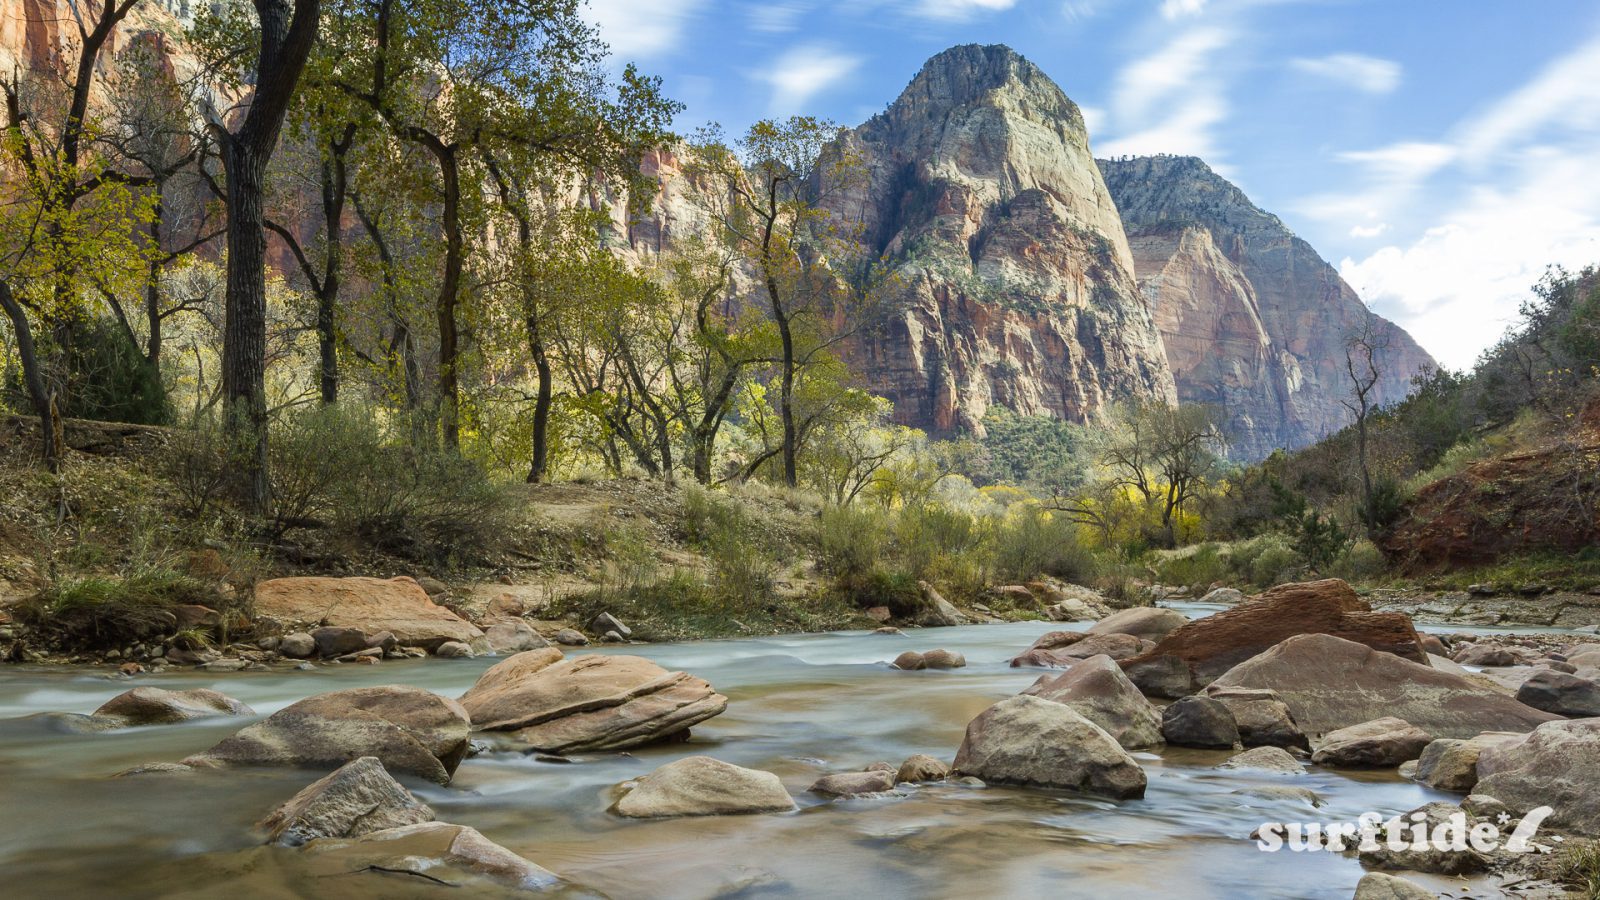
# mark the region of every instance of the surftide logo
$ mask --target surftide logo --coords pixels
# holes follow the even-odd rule
[[[1553,810],[1547,805],[1528,811],[1508,835],[1502,836],[1502,828],[1512,822],[1509,815],[1502,812],[1495,822],[1472,823],[1464,812],[1457,811],[1431,827],[1424,812],[1418,811],[1385,819],[1381,813],[1366,812],[1353,822],[1319,823],[1263,823],[1255,833],[1258,849],[1264,852],[1276,852],[1287,849],[1293,852],[1343,852],[1350,849],[1371,853],[1385,849],[1395,852],[1461,852],[1469,850],[1485,853],[1501,850],[1514,853],[1547,852],[1552,848],[1534,842],[1538,829]]]

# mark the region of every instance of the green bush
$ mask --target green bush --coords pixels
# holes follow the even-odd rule
[[[932,503],[902,510],[895,520],[894,531],[895,548],[907,572],[917,578],[937,577],[947,569],[954,568],[951,564],[973,553],[982,545],[984,536],[977,520],[971,515]]]
[[[898,618],[916,619],[927,606],[916,579],[906,573],[875,566],[863,572],[841,578],[835,588],[855,607],[865,609],[881,606],[888,608],[892,615]]]
[[[1352,582],[1364,582],[1380,577],[1387,570],[1387,561],[1384,555],[1370,540],[1359,540],[1350,544],[1345,550],[1329,567],[1327,574]]]
[[[994,575],[1003,582],[1024,582],[1042,575],[1050,575],[1074,582],[1086,580],[1093,575],[1094,558],[1079,540],[1077,526],[1063,517],[1051,515],[1034,507],[1028,507],[1011,516],[997,528],[994,537]]]
[[[89,576],[62,581],[18,607],[22,620],[66,649],[105,649],[121,647],[132,641],[172,634],[177,626],[172,607],[189,604],[217,607],[220,595],[213,583],[164,569],[154,569],[122,577]]]
[[[1236,581],[1236,574],[1216,544],[1202,544],[1178,553],[1164,554],[1155,565],[1158,580],[1163,584],[1187,586],[1197,593],[1203,593],[1214,583]]]
[[[1280,544],[1269,544],[1263,548],[1251,563],[1250,574],[1251,581],[1255,586],[1264,588],[1288,581],[1296,580],[1300,575],[1305,565],[1305,560],[1296,550],[1289,546]]]
[[[888,543],[888,533],[882,514],[854,506],[837,506],[825,509],[820,516],[818,528],[818,566],[824,572],[842,577],[860,576],[875,568],[884,554]]]

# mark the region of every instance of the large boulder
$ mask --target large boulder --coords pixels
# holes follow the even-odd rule
[[[1088,630],[1090,634],[1127,634],[1143,639],[1158,642],[1190,621],[1184,614],[1171,609],[1151,607],[1134,607],[1113,613],[1098,622]]]
[[[190,766],[292,766],[332,770],[364,755],[377,757],[388,771],[416,776],[445,785],[469,749],[470,722],[464,708],[454,701],[414,687],[379,686],[330,692],[309,697],[247,727],[213,747],[184,761]]]
[[[975,776],[987,782],[1076,790],[1120,799],[1143,797],[1148,779],[1138,764],[1110,735],[1069,706],[1022,694],[991,706],[970,722],[952,769],[959,774]]]
[[[259,826],[267,835],[269,843],[297,846],[319,838],[354,838],[380,830],[433,821],[434,811],[392,778],[376,757],[360,757],[306,787],[264,819]]]
[[[1233,666],[1260,654],[1290,637],[1306,634],[1327,634],[1355,642],[1426,665],[1420,637],[1404,614],[1374,612],[1345,582],[1334,578],[1321,581],[1277,586],[1240,605],[1182,625],[1159,641],[1154,648],[1124,665],[1131,666],[1162,656],[1176,657],[1188,667],[1198,685],[1208,684]]]
[[[1162,743],[1161,719],[1155,708],[1128,679],[1112,659],[1104,655],[1091,657],[1076,664],[1058,676],[1044,676],[1022,693],[1067,705],[1104,730],[1126,749],[1144,749]]]
[[[1394,767],[1417,758],[1432,741],[1431,735],[1406,721],[1393,717],[1385,717],[1329,732],[1313,754],[1312,761],[1318,765],[1333,767],[1358,768]]]
[[[1147,696],[1176,699],[1191,695],[1197,690],[1193,675],[1186,662],[1175,656],[1148,656],[1135,660],[1129,660],[1121,663],[1125,673],[1136,686]]]
[[[1558,717],[1529,707],[1468,677],[1448,673],[1326,633],[1295,636],[1228,671],[1207,689],[1271,689],[1287,704],[1300,728],[1314,736],[1386,716],[1400,717],[1436,737],[1468,738],[1486,731],[1527,731]]]
[[[1515,695],[1518,701],[1534,708],[1560,715],[1575,718],[1600,717],[1600,682],[1550,669],[1539,669],[1522,682]]]
[[[507,890],[538,891],[558,883],[558,876],[489,840],[473,828],[441,822],[427,822],[377,831],[352,839],[323,838],[304,847],[306,873],[314,884],[336,884],[335,877],[376,872],[410,874],[426,881],[455,888],[477,888],[476,892],[494,896]]]
[[[1589,836],[1600,835],[1600,805],[1595,799],[1600,793],[1600,718],[1546,722],[1519,741],[1507,742],[1485,749],[1479,757],[1477,767],[1479,779],[1472,792],[1497,798],[1520,814],[1545,804],[1553,808],[1549,823]]]
[[[1239,689],[1212,685],[1205,696],[1223,704],[1233,717],[1242,745],[1246,747],[1269,747],[1310,749],[1310,743],[1288,706],[1275,691],[1263,689]]]
[[[642,818],[787,812],[795,809],[796,805],[777,776],[769,772],[749,769],[704,756],[692,756],[664,765],[635,782],[612,808],[619,816]]]
[[[923,599],[923,609],[916,618],[917,625],[935,627],[956,626],[966,624],[967,618],[941,595],[932,585],[924,581],[918,581],[918,587]]]
[[[1161,732],[1166,743],[1178,746],[1208,749],[1230,749],[1241,745],[1241,736],[1234,716],[1225,704],[1213,698],[1192,696],[1175,701],[1163,710],[1161,721]]]
[[[1057,638],[1060,642],[1050,649],[1031,648],[1010,661],[1012,667],[1035,667],[1060,668],[1072,666],[1079,661],[1093,656],[1104,655],[1116,660],[1128,659],[1145,652],[1155,645],[1151,642],[1131,635],[1119,634],[1095,634],[1068,642],[1065,638]],[[1063,634],[1059,632],[1052,632],[1039,640]]]
[[[491,651],[497,654],[511,654],[548,647],[549,643],[522,618],[502,617],[488,621],[486,625],[484,642]]]
[[[256,714],[249,706],[216,691],[202,688],[180,691],[173,691],[152,687],[140,687],[123,692],[105,703],[94,712],[93,716],[119,718],[128,726],[167,724],[219,716],[250,716]]]
[[[389,630],[401,645],[433,649],[446,641],[470,642],[482,636],[482,631],[434,601],[414,579],[407,577],[384,579],[361,577],[289,577],[262,581],[255,586],[254,601],[256,615],[287,624],[319,625],[357,629],[369,635]]]
[[[702,679],[680,672],[671,672],[644,658],[626,655],[585,655],[566,660],[554,647],[515,654],[486,671],[460,701],[477,729],[512,732],[517,740],[535,749],[558,753],[625,749],[687,734],[689,728],[724,711],[728,700]]]
[[[1426,746],[1418,759],[1417,769],[1413,776],[1415,780],[1438,790],[1466,793],[1472,792],[1478,782],[1477,763],[1484,749],[1522,740],[1523,735],[1510,733],[1490,732],[1468,739],[1445,738],[1434,740]]]

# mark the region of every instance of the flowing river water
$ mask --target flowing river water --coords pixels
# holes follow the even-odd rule
[[[628,652],[704,677],[731,700],[725,713],[695,728],[692,742],[551,763],[517,753],[489,752],[463,762],[449,787],[406,782],[445,821],[466,825],[561,876],[571,895],[626,897],[1023,897],[1350,898],[1363,871],[1353,859],[1322,852],[1261,852],[1248,836],[1261,822],[1343,822],[1369,810],[1395,815],[1434,799],[1455,799],[1401,779],[1392,772],[1309,771],[1302,777],[1214,769],[1229,753],[1177,749],[1134,754],[1149,775],[1148,795],[1140,801],[1111,802],[1059,792],[947,784],[904,787],[900,798],[824,801],[805,790],[820,775],[923,753],[951,760],[970,720],[990,704],[1028,687],[1041,670],[1007,668],[1008,659],[1058,623],[1026,622],[908,631],[904,636],[842,633],[601,648],[593,652]],[[262,847],[252,824],[318,776],[302,770],[260,769],[116,778],[112,774],[140,763],[177,760],[210,746],[242,725],[233,718],[90,734],[64,734],[35,713],[89,711],[134,684],[221,690],[267,715],[313,693],[372,684],[404,684],[459,697],[495,659],[481,657],[219,675],[186,670],[136,680],[108,680],[102,671],[10,667],[0,670],[0,897],[347,897],[462,896],[404,876],[365,875],[321,884],[303,873],[295,850]],[[634,821],[608,814],[617,784],[692,753],[777,773],[802,807],[793,814]],[[967,668],[903,673],[885,664],[902,650],[940,647],[965,653]],[[1291,785],[1315,790],[1323,807],[1270,791]],[[1441,890],[1452,881],[1415,877]]]

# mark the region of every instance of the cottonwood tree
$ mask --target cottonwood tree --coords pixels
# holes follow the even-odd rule
[[[61,345],[70,339],[71,325],[82,310],[82,297],[90,284],[120,290],[144,268],[146,245],[141,237],[151,209],[130,189],[130,177],[112,167],[93,147],[98,126],[91,118],[90,104],[109,43],[117,27],[141,0],[107,0],[98,6],[86,6],[71,20],[77,34],[67,37],[56,71],[15,72],[0,81],[5,101],[4,141],[0,143],[0,166],[6,175],[0,182],[0,304],[13,328],[24,387],[41,425],[42,455],[52,472],[59,464],[61,382],[48,377],[38,339],[41,332]]]
[[[1374,506],[1375,488],[1368,456],[1369,420],[1377,405],[1380,379],[1379,357],[1387,349],[1388,332],[1380,327],[1380,319],[1365,309],[1360,324],[1345,340],[1345,367],[1349,382],[1350,394],[1340,401],[1353,417],[1356,434],[1357,463],[1362,485],[1361,504],[1362,518],[1374,529],[1377,524]]]
[[[691,147],[688,173],[718,186],[706,198],[723,242],[755,270],[761,301],[775,326],[779,341],[776,401],[783,482],[796,486],[803,426],[795,408],[801,370],[827,356],[828,349],[844,337],[844,329],[828,328],[823,319],[853,305],[864,305],[882,283],[874,284],[873,270],[857,239],[859,228],[829,208],[831,196],[848,191],[864,177],[860,161],[837,142],[842,130],[836,124],[809,117],[794,117],[782,122],[767,120],[756,123],[732,147],[714,127],[702,131]]]
[[[284,122],[318,33],[320,0],[253,0],[254,22],[246,22],[243,6],[228,5],[221,16],[203,16],[196,43],[205,48],[210,65],[231,91],[244,92],[242,115],[212,109],[208,131],[219,149],[225,180],[227,271],[222,363],[222,384],[229,434],[235,445],[252,447],[241,462],[250,497],[258,511],[266,511],[269,501],[267,407],[265,388],[267,329],[265,206],[267,173]],[[253,33],[253,41],[242,45],[238,35]]]

